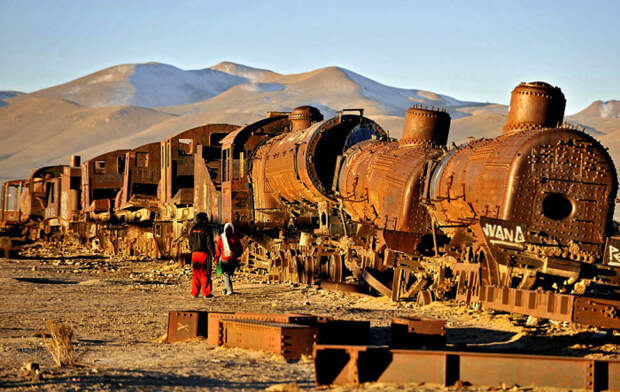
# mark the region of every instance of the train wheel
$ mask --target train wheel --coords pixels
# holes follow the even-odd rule
[[[328,275],[331,281],[339,283],[343,281],[343,256],[338,253],[334,253],[329,257],[328,271]]]

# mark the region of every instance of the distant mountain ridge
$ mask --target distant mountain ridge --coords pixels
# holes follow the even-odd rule
[[[197,70],[184,70],[168,64],[150,62],[142,64],[127,64],[110,67],[65,83],[28,94],[8,91],[0,92],[0,135],[3,139],[3,152],[0,156],[0,178],[25,177],[34,167],[67,162],[70,153],[81,154],[84,161],[104,152],[122,148],[134,148],[142,144],[160,140],[192,127],[207,123],[229,123],[242,125],[263,118],[267,111],[289,111],[298,106],[309,104],[317,107],[328,118],[343,108],[363,108],[365,115],[375,120],[394,137],[400,137],[406,109],[414,105],[446,108],[452,118],[450,141],[463,142],[469,137],[493,137],[500,134],[507,112],[507,106],[466,101],[429,91],[391,87],[344,68],[333,66],[295,74],[284,74],[230,62],[221,62],[211,67]],[[566,119],[587,128],[595,135],[601,135],[613,146],[617,137],[620,149],[620,120],[618,116],[618,101],[597,101],[582,111]]]
[[[97,107],[129,105],[153,108],[155,107],[180,105],[207,99],[217,95],[235,85],[249,81],[247,79],[211,69],[185,71],[173,66],[165,64],[152,62],[143,64],[128,64],[111,67],[63,84],[34,92],[30,95],[65,99],[86,106]]]
[[[454,107],[477,104],[473,102],[462,102],[453,98],[427,91],[397,88],[384,85],[354,72],[340,67],[327,67],[301,74],[283,75],[268,70],[255,68],[229,62],[222,62],[212,67],[199,70],[183,70],[167,64],[151,62],[143,64],[129,64],[114,66],[63,84],[34,92],[30,95],[63,99],[85,106],[98,107],[129,105],[153,108],[184,105],[205,101],[239,85],[248,91],[262,93],[287,90],[287,85],[302,83],[305,78],[315,78],[316,74],[338,72],[352,81],[357,87],[362,96],[383,105],[387,114],[402,116],[408,107],[416,103],[447,107]]]
[[[4,106],[9,104],[3,100],[7,99],[12,98],[16,96],[24,94],[24,93],[16,91],[10,91],[6,90],[8,91],[0,91],[0,107]]]
[[[620,118],[620,101],[616,100],[612,100],[606,101],[597,100],[580,112],[573,116],[587,117],[614,118]]]

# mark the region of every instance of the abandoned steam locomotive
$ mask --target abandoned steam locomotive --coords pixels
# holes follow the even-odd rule
[[[313,283],[326,280],[350,290],[365,282],[395,300],[411,298],[422,301],[454,295],[463,302],[478,302],[490,308],[620,329],[618,290],[620,285],[619,238],[612,218],[618,185],[614,164],[605,148],[591,136],[563,123],[565,99],[560,89],[542,82],[522,83],[513,90],[508,118],[502,134],[492,139],[478,139],[457,147],[446,147],[451,117],[444,111],[412,106],[407,112],[401,141],[391,140],[379,125],[363,115],[363,109],[344,110],[326,121],[317,109],[306,105],[288,113],[272,112],[264,119],[242,127],[218,123],[192,129],[158,143],[107,153],[81,164],[75,157],[70,165],[39,168],[27,179],[10,181],[3,185],[2,224],[33,237],[58,233],[96,242],[110,252],[182,259],[188,252],[185,234],[196,212],[206,212],[214,223],[232,221],[245,236],[246,250],[243,259],[246,268],[262,270],[280,280]]]

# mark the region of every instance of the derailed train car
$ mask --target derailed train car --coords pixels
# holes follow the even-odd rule
[[[185,234],[196,212],[206,212],[213,223],[233,222],[244,236],[247,245],[243,260],[246,268],[264,270],[275,279],[312,283],[323,280],[356,285],[366,282],[396,300],[454,296],[466,302],[481,302],[489,307],[571,321],[598,319],[597,324],[619,328],[617,291],[620,284],[619,242],[612,217],[618,185],[615,168],[605,148],[589,135],[563,123],[565,99],[560,89],[541,82],[520,84],[513,92],[507,124],[496,138],[475,140],[461,146],[446,147],[451,117],[444,111],[412,106],[407,112],[401,141],[391,140],[379,125],[363,115],[362,109],[344,110],[326,121],[318,109],[306,105],[288,113],[272,112],[265,119],[240,127],[221,123],[195,128],[158,143],[106,154],[82,165],[81,211],[77,215],[73,204],[69,226],[86,238],[97,237],[103,247],[115,253],[183,258],[189,253]],[[50,184],[64,169],[43,177]],[[37,210],[27,216],[40,217],[40,203],[31,203]]]

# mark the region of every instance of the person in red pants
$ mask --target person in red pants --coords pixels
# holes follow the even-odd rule
[[[208,224],[206,213],[202,212],[196,215],[196,224],[190,229],[189,238],[190,248],[192,252],[192,264],[193,270],[191,295],[197,299],[201,289],[205,297],[214,297],[211,293],[212,289],[211,270],[211,266],[214,255],[214,243],[211,229]]]

